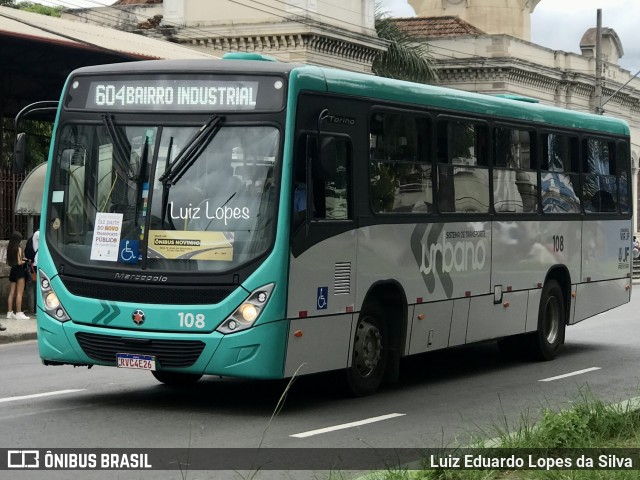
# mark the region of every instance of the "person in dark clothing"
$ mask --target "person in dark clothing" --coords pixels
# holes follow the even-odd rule
[[[22,240],[22,235],[18,232],[14,232],[11,237],[7,247],[6,262],[11,268],[9,276],[10,284],[10,289],[7,302],[8,310],[6,318],[10,319],[27,320],[29,319],[22,310],[22,299],[27,277],[27,273],[24,267],[25,259],[20,243]],[[13,308],[14,298],[15,302],[16,312],[14,313]]]

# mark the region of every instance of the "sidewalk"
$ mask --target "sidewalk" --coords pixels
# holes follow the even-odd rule
[[[36,324],[35,313],[27,314],[31,318],[28,320],[23,320],[0,318],[0,323],[7,329],[4,331],[0,331],[0,344],[36,339],[36,335],[37,329]]]

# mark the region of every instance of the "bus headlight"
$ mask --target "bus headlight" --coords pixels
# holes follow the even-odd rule
[[[275,285],[273,283],[264,286],[253,291],[249,296],[216,330],[221,333],[226,334],[234,333],[240,331],[245,330],[251,327],[259,317],[261,313],[268,301]]]
[[[70,320],[70,318],[61,303],[57,295],[53,289],[50,281],[46,274],[41,270],[39,270],[39,287],[43,305],[47,313],[51,316],[62,322]]]
[[[252,323],[256,320],[259,314],[258,308],[254,305],[249,303],[245,303],[239,307],[239,311],[244,321]]]
[[[47,310],[54,310],[61,305],[57,296],[54,291],[49,291],[46,295],[44,302]]]

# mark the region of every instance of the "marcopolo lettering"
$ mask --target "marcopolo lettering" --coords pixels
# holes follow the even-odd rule
[[[114,277],[117,280],[130,281],[143,282],[147,282],[164,283],[168,281],[168,277],[159,275],[144,275],[124,273],[116,273]]]

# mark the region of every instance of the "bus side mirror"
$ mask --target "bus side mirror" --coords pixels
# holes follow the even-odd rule
[[[12,165],[13,173],[20,174],[25,173],[26,163],[25,159],[26,155],[25,151],[26,149],[26,134],[23,132],[19,132],[16,136],[13,155],[13,160]]]

